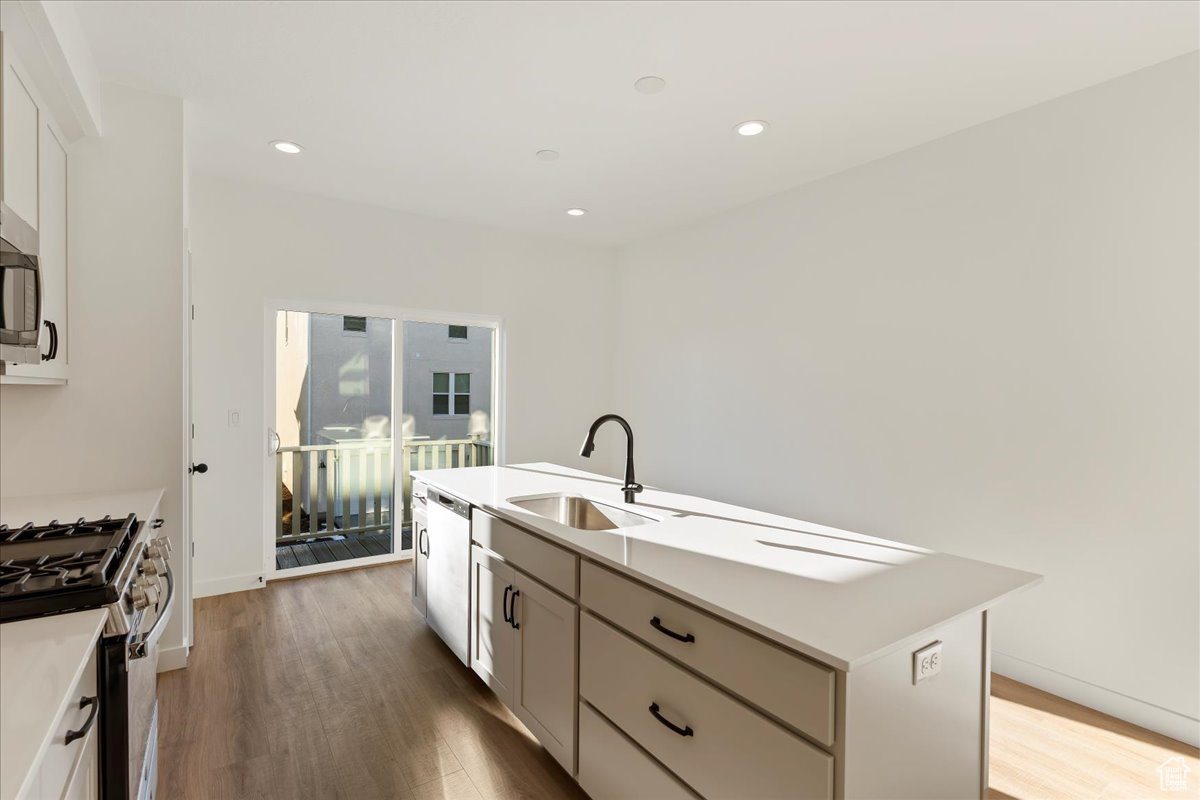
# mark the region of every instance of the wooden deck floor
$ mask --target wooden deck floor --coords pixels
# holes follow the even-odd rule
[[[415,613],[409,599],[410,563],[403,563],[272,582],[264,589],[201,599],[195,602],[195,642],[188,669],[160,674],[159,797],[169,800],[434,800],[494,798],[585,798],[573,781],[469,669],[464,667]],[[1182,755],[1194,766],[1197,749],[1001,677],[993,676],[990,799],[1161,798],[1155,768],[1172,755]]]
[[[331,562],[349,560],[374,555],[384,555],[392,552],[392,534],[386,531],[363,535],[359,537],[325,538],[307,542],[298,542],[277,547],[275,555],[276,568],[280,570]]]

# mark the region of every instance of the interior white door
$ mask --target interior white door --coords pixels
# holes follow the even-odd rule
[[[575,754],[574,737],[577,709],[576,659],[578,630],[578,607],[538,582],[518,571],[516,575],[514,595],[509,604],[516,631],[514,699],[511,707],[517,716],[569,773],[575,774]]]
[[[515,649],[516,630],[509,621],[508,611],[517,574],[509,565],[478,547],[472,547],[471,604],[471,667],[508,707],[512,707],[514,697]]]

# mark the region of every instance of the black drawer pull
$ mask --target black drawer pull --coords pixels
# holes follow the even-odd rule
[[[663,626],[661,620],[658,616],[653,616],[650,621],[651,626],[670,637],[682,642],[690,643],[695,641],[695,637],[690,633],[684,634],[680,634]]]
[[[65,737],[65,744],[69,745],[74,741],[84,737],[92,727],[95,721],[98,709],[98,696],[91,697],[82,697],[78,707],[82,709],[90,706],[91,708],[88,716],[82,727],[76,731],[68,730]]]
[[[507,623],[512,624],[512,619],[509,610],[509,598],[513,587],[509,585],[505,587],[503,600],[502,601],[502,605],[504,620]]]
[[[677,734],[685,737],[694,736],[694,730],[689,726],[679,727],[663,716],[660,712],[660,706],[655,702],[649,706],[650,713],[662,724]]]
[[[520,624],[516,619],[515,615],[516,611],[516,602],[517,598],[520,594],[520,590],[513,590],[511,597],[510,623],[514,629],[520,629]]]

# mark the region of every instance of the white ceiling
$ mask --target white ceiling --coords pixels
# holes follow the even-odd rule
[[[615,244],[651,235],[1196,49],[1198,21],[1197,2],[235,2],[116,2],[89,0],[76,6],[102,78],[187,98],[189,149],[193,168],[307,192],[597,244]],[[768,119],[770,130],[756,139],[735,136],[731,127],[746,119]],[[665,77],[667,88],[658,95],[638,94],[631,84],[645,74]],[[300,157],[279,156],[266,145],[272,139],[292,139],[307,148]],[[559,150],[562,159],[546,163],[533,155],[543,147]],[[591,211],[580,219],[563,214],[572,205]]]

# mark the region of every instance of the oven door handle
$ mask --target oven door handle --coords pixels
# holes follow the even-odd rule
[[[129,645],[129,659],[135,659],[147,658],[150,649],[156,642],[168,620],[175,600],[175,589],[172,569],[168,566],[166,574],[167,588],[167,596],[151,629],[144,634],[137,636]]]

